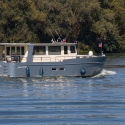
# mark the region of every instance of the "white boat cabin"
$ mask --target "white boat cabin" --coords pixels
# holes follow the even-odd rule
[[[0,61],[9,62],[27,62],[28,56],[31,56],[32,60],[32,62],[57,62],[65,60],[63,59],[68,59],[75,58],[77,57],[77,53],[76,46],[77,43],[64,43],[59,42],[55,43],[23,43],[0,43]]]

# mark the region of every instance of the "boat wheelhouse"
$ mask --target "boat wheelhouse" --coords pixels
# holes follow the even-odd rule
[[[56,42],[54,43],[0,43],[0,74],[1,76],[20,77],[29,77],[29,76],[33,77],[50,76],[82,76],[84,77],[98,75],[96,74],[100,73],[103,68],[106,58],[104,55],[96,56],[91,52],[87,55],[77,55],[77,43],[72,43]]]

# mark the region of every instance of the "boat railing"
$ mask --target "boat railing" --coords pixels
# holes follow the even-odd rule
[[[34,57],[32,58],[32,62],[63,62],[61,61],[69,59],[82,58],[88,58],[91,56],[85,55],[77,55],[75,56],[55,56],[41,57]],[[22,57],[18,56],[14,57],[16,56],[8,56],[10,57],[6,57],[5,59],[1,58],[3,59],[0,59],[0,61],[13,62],[23,62],[21,63],[26,62],[27,62],[27,57]],[[93,57],[95,57],[94,54]]]
[[[55,60],[56,62],[61,61],[68,59],[73,59],[77,57],[75,56],[58,56],[54,58],[56,59]]]
[[[32,62],[51,62],[51,57],[33,57],[32,60]]]
[[[27,57],[20,58],[22,57],[19,56],[8,56],[10,57],[6,57],[4,60],[4,61],[11,62],[27,62]]]
[[[49,57],[33,57],[32,61],[35,62],[60,62],[67,59],[72,59],[79,58],[83,58],[83,55],[82,57],[80,56],[53,56]]]

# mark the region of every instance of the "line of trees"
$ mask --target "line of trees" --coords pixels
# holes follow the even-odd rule
[[[58,34],[62,37],[66,37],[68,42],[77,41],[83,44],[79,47],[83,47],[80,49],[87,49],[92,48],[90,49],[98,50],[97,44],[99,40],[103,42],[103,50],[106,52],[125,52],[125,0],[0,0],[0,42],[12,42],[16,43],[21,42],[50,42],[51,36],[50,28],[54,36]]]

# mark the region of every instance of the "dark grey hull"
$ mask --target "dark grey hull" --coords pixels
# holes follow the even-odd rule
[[[87,77],[94,76],[98,74],[102,71],[106,58],[105,56],[99,56],[101,57],[97,57],[81,58],[71,59],[65,60],[62,62],[27,62],[23,63],[19,62],[0,62],[0,76],[20,77],[35,77],[52,76],[80,76]],[[84,75],[83,73],[82,75],[81,71],[83,68],[85,71]]]

